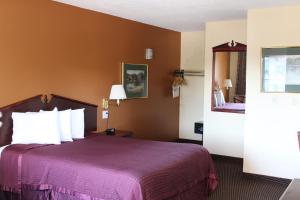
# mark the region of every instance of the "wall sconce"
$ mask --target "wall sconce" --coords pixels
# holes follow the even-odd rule
[[[105,98],[102,99],[102,107],[104,110],[108,110],[109,106],[109,101],[112,100],[117,100],[117,106],[121,105],[120,104],[120,100],[126,99],[127,98],[123,85],[112,85],[110,93],[109,99]]]
[[[108,128],[109,126],[109,113],[108,108],[109,110],[109,104],[111,100],[117,100],[117,106],[121,105],[120,104],[120,100],[126,99],[127,98],[123,85],[119,84],[120,85],[112,85],[110,93],[109,99],[105,98],[102,99],[102,108],[104,109],[102,112],[103,119],[107,119],[107,125],[106,134],[109,135],[114,135],[115,133],[115,128]]]
[[[149,48],[146,48],[145,51],[145,59],[148,60],[152,59],[153,57],[153,49]]]
[[[109,99],[112,100],[117,100],[117,104],[119,107],[120,103],[120,100],[126,99],[127,98],[123,85],[112,85],[112,86]]]
[[[224,81],[224,85],[227,90],[230,90],[228,89],[232,87],[232,84],[231,79],[225,79]]]

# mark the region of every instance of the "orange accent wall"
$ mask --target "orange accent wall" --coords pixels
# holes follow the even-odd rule
[[[0,107],[38,94],[48,94],[53,93],[99,105],[98,122],[98,130],[106,129],[106,120],[101,120],[101,99],[109,96],[111,84],[121,83],[121,62],[149,64],[149,99],[133,99],[122,102],[120,107],[110,107],[110,115],[109,126],[119,129],[132,130],[136,137],[148,139],[167,140],[178,138],[179,110],[179,100],[171,98],[172,71],[180,66],[180,33],[87,10],[74,7],[48,0],[5,0],[0,2]],[[154,48],[154,59],[149,61],[144,59],[144,48]]]

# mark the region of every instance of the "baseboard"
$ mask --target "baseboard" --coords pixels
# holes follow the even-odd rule
[[[183,139],[179,138],[175,140],[175,142],[180,143],[190,143],[194,144],[203,145],[203,141],[193,140],[187,139]]]
[[[284,184],[284,185],[288,184],[293,180],[289,179],[281,178],[277,177],[262,175],[250,173],[243,172],[243,176],[250,179],[254,179],[258,180],[257,179],[269,181],[275,182],[280,184]]]
[[[243,158],[232,157],[228,156],[213,154],[211,154],[211,155],[213,159],[214,160],[218,160],[232,162],[243,165]]]

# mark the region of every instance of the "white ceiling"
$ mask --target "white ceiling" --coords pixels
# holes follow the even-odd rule
[[[93,10],[112,15],[140,22],[177,31],[189,31],[204,30],[205,22],[210,21],[238,19],[246,19],[247,10],[253,8],[260,8],[278,6],[287,5],[300,4],[300,0],[55,0],[55,1],[64,3],[87,9]]]

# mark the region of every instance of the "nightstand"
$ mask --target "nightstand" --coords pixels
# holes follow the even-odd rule
[[[109,136],[125,137],[133,137],[133,132],[129,131],[119,130],[115,130],[115,134],[113,135],[108,135]],[[106,133],[105,131],[101,132],[93,131],[93,133],[101,134],[106,135],[107,135]]]

